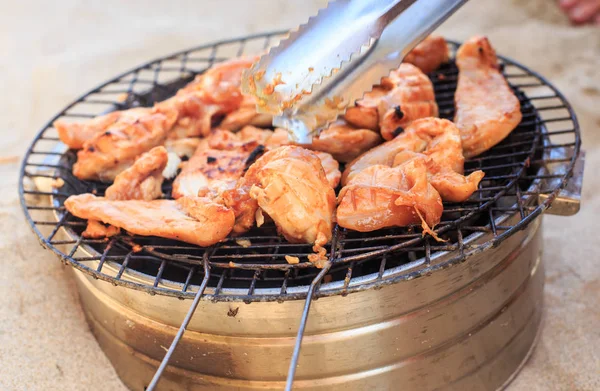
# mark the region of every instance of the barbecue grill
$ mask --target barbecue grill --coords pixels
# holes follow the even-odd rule
[[[283,33],[269,33],[214,43],[160,58],[115,77],[70,104],[43,127],[24,156],[19,192],[26,218],[44,246],[77,270],[74,274],[89,325],[123,382],[137,391],[160,379],[159,389],[245,390],[290,388],[320,390],[355,389],[389,389],[396,383],[407,389],[500,389],[517,372],[533,347],[542,317],[543,272],[541,230],[543,212],[568,215],[578,212],[584,156],[580,149],[580,134],[576,117],[565,97],[538,74],[501,56],[503,71],[521,102],[523,120],[508,138],[488,152],[465,162],[465,173],[481,169],[486,175],[475,194],[464,203],[444,203],[444,214],[435,231],[445,242],[436,242],[417,226],[360,233],[337,227],[327,248],[329,262],[320,270],[306,260],[311,246],[287,243],[269,224],[206,249],[160,238],[123,234],[107,239],[87,239],[81,236],[86,223],[66,212],[62,203],[69,195],[87,192],[102,195],[107,185],[76,179],[70,171],[76,155],[61,144],[51,123],[58,118],[80,120],[110,111],[152,104],[166,98],[215,63],[238,55],[258,53],[281,37]],[[452,61],[431,74],[441,117],[452,119],[458,70]],[[298,264],[286,263],[285,255],[301,258]],[[171,181],[165,181],[163,192],[169,197]],[[453,53],[459,44],[449,43]]]

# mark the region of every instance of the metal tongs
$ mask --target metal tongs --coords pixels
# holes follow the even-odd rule
[[[335,0],[282,41],[243,74],[242,91],[257,98],[257,111],[274,115],[273,125],[288,129],[291,141],[303,144],[310,143],[313,137],[344,112],[349,105],[360,99],[394,69],[398,67],[409,52],[467,0]]]

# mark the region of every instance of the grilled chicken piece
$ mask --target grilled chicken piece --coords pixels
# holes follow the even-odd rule
[[[207,148],[197,151],[188,162],[184,163],[182,170],[173,182],[172,197],[176,199],[185,196],[191,196],[206,195],[209,193],[213,193],[217,194],[225,190],[235,188],[237,182],[242,176],[246,167],[246,161],[250,154],[250,151],[234,150],[220,150]]]
[[[313,152],[296,146],[286,146],[266,153],[249,169],[248,176],[254,182],[249,193],[251,198],[255,199],[262,211],[271,217],[277,226],[279,231],[289,242],[314,244],[313,250],[317,253],[309,259],[319,265],[324,259],[325,250],[323,246],[332,238],[333,215],[335,207],[335,194],[327,179],[320,160]]]
[[[225,115],[238,109],[243,102],[243,97],[240,89],[242,72],[251,66],[256,58],[239,58],[217,64],[204,73],[197,76],[195,80],[177,92],[175,96],[162,102],[155,104],[155,108],[158,112],[169,111],[174,111],[178,113],[177,120],[169,136],[171,138],[179,138],[205,136],[209,134],[213,121],[217,116]]]
[[[238,109],[227,114],[219,126],[221,128],[235,131],[240,129],[247,125],[251,125],[261,127],[270,127],[272,124],[272,115],[256,112],[256,99],[252,96],[244,95],[241,105]]]
[[[164,179],[162,173],[166,166],[168,161],[168,154],[165,148],[161,146],[154,148],[137,159],[133,165],[118,175],[112,185],[106,189],[105,196],[107,200],[142,200],[149,201],[162,197],[162,192],[161,187]],[[109,225],[105,225],[95,220],[89,220],[86,229],[83,233],[83,237],[95,238],[110,237],[120,233],[120,228]]]
[[[314,154],[320,159],[321,165],[326,175],[326,177],[331,187],[335,189],[340,182],[341,178],[341,173],[339,169],[339,163],[333,157],[333,156],[325,152],[313,151]]]
[[[218,129],[214,130],[211,135],[207,138],[209,147],[215,149],[229,150],[238,149],[250,150],[259,145],[264,145],[273,135],[273,131],[267,129],[263,129],[252,126],[245,126],[238,133],[234,133],[228,130]]]
[[[186,197],[176,200],[161,200],[147,201],[137,200],[115,201],[89,194],[70,196],[65,202],[66,209],[74,215],[82,219],[97,220],[142,236],[157,236],[182,241],[200,246],[210,246],[225,238],[232,229],[235,217],[233,211],[207,198],[195,197]]]
[[[384,139],[390,140],[396,136],[399,131],[408,126],[414,121],[421,118],[438,116],[438,108],[435,98],[433,85],[429,78],[415,66],[408,64],[401,64],[398,70],[392,71],[387,80],[393,88],[383,97],[379,101],[378,107],[380,132]]]
[[[68,123],[63,120],[57,120],[52,124],[57,130],[60,140],[71,149],[81,149],[86,141],[90,140],[98,133],[106,131],[112,125],[124,116],[130,116],[134,118],[137,114],[146,115],[145,109],[132,109],[125,111],[116,111],[103,115],[97,117],[83,123],[77,122]]]
[[[520,109],[520,103],[500,71],[496,54],[487,38],[478,36],[470,39],[461,46],[457,52],[456,61],[459,71],[458,83],[455,95],[456,114],[454,120],[461,133],[462,143],[465,157],[472,157],[481,154],[500,142],[520,123],[522,116]]]
[[[431,35],[416,46],[403,60],[405,63],[409,63],[419,68],[422,72],[427,73],[431,72],[439,68],[443,64],[449,62],[449,52],[447,42],[443,37]]]
[[[379,129],[383,138],[389,140],[405,127],[415,120],[426,117],[438,116],[438,109],[435,99],[433,85],[428,77],[421,70],[410,64],[404,63],[396,70],[392,71],[388,77],[382,79],[382,85],[374,87],[373,91],[366,94],[364,98],[358,101],[355,106],[348,109],[344,117],[348,123],[361,128],[375,130]]]
[[[272,150],[287,145],[296,145],[304,148],[313,150],[321,162],[327,177],[332,187],[336,188],[340,181],[341,177],[341,173],[339,170],[339,164],[335,158],[330,153],[320,151],[320,148],[325,149],[330,149],[326,146],[330,146],[333,148],[343,148],[344,145],[335,145],[335,140],[329,139],[328,138],[339,132],[337,130],[331,131],[325,139],[325,142],[319,141],[317,137],[313,139],[313,143],[309,145],[303,144],[293,144],[288,138],[288,134],[286,130],[277,127],[273,133],[272,137],[269,138],[265,144],[268,149]],[[365,130],[363,131],[375,134],[377,141],[381,139],[372,131]],[[323,132],[327,132],[330,130],[328,129]],[[322,133],[319,137],[320,137],[324,134]],[[340,131],[339,133],[343,135]],[[338,141],[343,142],[343,140]]]
[[[399,226],[405,226],[421,222],[426,233],[440,221],[443,210],[442,201],[439,194],[429,182],[426,163],[424,157],[415,157],[395,167],[380,165],[374,165],[366,168],[359,173],[341,190],[338,198],[337,221],[340,226],[362,232],[368,232],[388,227]]]
[[[349,125],[344,120],[335,122],[313,139],[312,144],[299,144],[299,146],[316,151],[325,152],[333,156],[334,159],[341,162],[349,162],[368,150],[381,143],[382,140],[378,133],[367,129],[357,129]],[[273,135],[266,143],[267,147],[279,146],[293,144],[288,140],[288,135],[286,130],[278,128],[274,131]]]
[[[379,86],[374,86],[372,91],[366,92],[363,98],[357,101],[354,107],[349,107],[344,115],[344,119],[350,124],[358,128],[364,129],[368,129],[376,131],[379,129],[379,117],[378,108],[379,102],[390,90]]]
[[[184,163],[182,171],[174,181],[172,195],[174,199],[184,196],[193,196],[210,194],[217,195],[226,190],[234,188],[248,166],[247,161],[255,150],[260,149],[261,145],[274,133],[269,130],[261,129],[250,126],[246,126],[242,131],[235,133],[225,130],[218,129],[205,139],[205,144],[201,144],[189,161]]]
[[[73,174],[81,180],[98,180],[106,182],[112,182],[117,175],[132,165],[138,156],[156,146],[163,144],[168,132],[175,120],[176,114],[172,112],[167,114],[153,112],[152,109],[136,109],[135,116],[127,115],[121,117],[104,131],[96,134],[93,138],[84,143],[84,148],[77,153],[78,160],[73,167]]]
[[[105,190],[105,197],[110,200],[143,200],[148,201],[162,197],[161,187],[164,179],[162,173],[166,166],[168,161],[168,155],[167,151],[164,147],[159,146],[140,156],[131,167],[117,175],[113,184]]]
[[[362,155],[346,167],[342,177],[342,184],[350,183],[353,177],[372,165],[381,165],[391,167],[402,163],[415,157],[415,154],[422,154],[428,170],[429,180],[445,201],[461,202],[470,197],[473,192],[477,190],[478,185],[485,174],[481,171],[475,171],[466,177],[462,175],[464,171],[464,162],[459,131],[453,123],[445,119],[431,118],[425,118],[413,122],[405,131],[394,139],[374,148]]]

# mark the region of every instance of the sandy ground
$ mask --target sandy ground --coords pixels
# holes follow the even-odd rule
[[[77,96],[112,76],[151,58],[212,40],[295,26],[323,5],[324,1],[221,0],[187,1],[89,1],[63,0],[56,2],[0,0],[0,87],[0,129],[2,140],[0,147],[0,337],[0,390],[125,390],[90,333],[83,317],[73,283],[55,257],[42,249],[24,221],[17,197],[17,162],[31,139],[46,120]],[[600,247],[595,220],[600,213],[600,178],[595,172],[600,163],[600,28],[571,28],[550,0],[480,0],[471,2],[440,29],[448,37],[460,40],[476,33],[487,34],[500,53],[512,57],[545,75],[563,91],[573,104],[581,122],[585,148],[588,152],[581,213],[571,218],[545,217],[545,258],[547,273],[545,323],[540,342],[531,359],[508,390],[600,390],[600,313],[598,306],[600,295]]]

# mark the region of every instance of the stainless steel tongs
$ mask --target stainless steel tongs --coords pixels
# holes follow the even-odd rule
[[[334,0],[305,24],[301,26],[244,73],[242,87],[243,93],[256,96],[258,112],[274,114],[273,126],[288,128],[291,140],[300,143],[310,143],[312,138],[345,111],[348,106],[358,100],[392,70],[398,67],[406,55],[411,50],[467,0]]]

